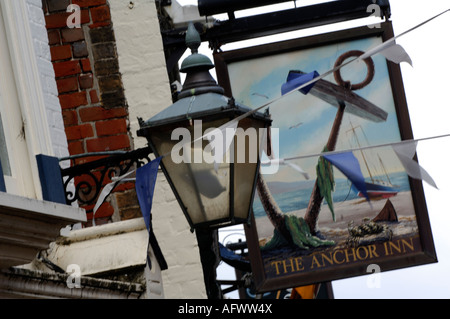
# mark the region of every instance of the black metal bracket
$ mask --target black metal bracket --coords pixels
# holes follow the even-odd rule
[[[390,6],[388,0],[369,0],[341,0],[330,2],[263,14],[220,22],[219,20],[214,27],[206,31],[205,36],[205,40],[221,45],[253,38],[271,35],[330,24],[340,22],[369,17],[374,13],[368,10],[368,6],[376,4],[380,7],[380,18],[384,18],[388,19],[390,16]]]
[[[127,173],[133,167],[137,168],[142,166],[150,161],[150,155],[152,152],[149,147],[127,152],[111,152],[111,155],[101,159],[67,168],[61,170],[61,174],[64,182],[64,187],[66,199],[66,203],[70,205],[77,200],[80,204],[89,205],[94,204],[107,179],[116,176],[121,176]],[[97,155],[107,155],[108,153],[101,154],[89,153],[91,154],[78,155],[65,158],[60,160],[74,159],[82,157],[91,157]],[[75,190],[71,190],[70,185],[77,179],[75,186]]]
[[[108,152],[92,153],[70,156],[65,158],[61,158],[60,161],[69,160],[74,160],[79,158],[97,156],[108,156],[101,159],[69,167],[61,170],[66,199],[66,203],[70,205],[77,200],[80,204],[91,205],[96,201],[108,177],[110,179],[115,176],[122,176],[127,173],[133,168],[137,169],[151,161],[150,156],[153,153],[149,147],[139,149],[126,152],[119,151],[117,152]],[[152,226],[150,223],[150,230],[149,243],[158,262],[161,270],[166,270],[168,266],[158,243],[154,235]],[[75,191],[70,190],[69,187],[73,182]],[[150,268],[151,266],[150,259],[148,261]]]
[[[201,35],[203,41],[208,41],[213,49],[219,49],[221,45],[225,44],[249,39],[319,26],[334,23],[369,17],[374,13],[367,9],[372,5],[378,5],[380,9],[380,19],[389,19],[391,14],[389,0],[340,0],[274,12],[216,22],[212,28],[201,30],[202,26],[196,26]],[[179,51],[185,48],[184,37],[186,29],[174,29],[170,30],[162,30],[163,43],[166,50]],[[233,12],[244,6],[248,8],[250,4],[240,3],[242,1],[230,1],[238,6],[219,10],[216,4],[223,1],[219,0],[217,1],[198,1],[204,5],[200,12],[206,15],[216,11]],[[260,6],[255,3],[261,1],[245,1],[254,3],[252,7]],[[278,3],[283,1],[277,1],[273,0],[268,2]]]

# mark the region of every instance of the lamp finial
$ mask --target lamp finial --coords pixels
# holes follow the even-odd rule
[[[198,53],[198,49],[201,44],[201,40],[200,35],[192,22],[190,22],[186,33],[185,41],[188,48],[190,48],[192,53]]]

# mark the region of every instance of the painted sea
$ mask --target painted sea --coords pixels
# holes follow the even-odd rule
[[[313,179],[308,181],[303,181],[287,183],[281,182],[269,182],[268,186],[277,204],[284,213],[288,213],[301,210],[306,208],[309,202],[313,186],[315,181]],[[354,200],[359,198],[356,193],[351,187],[351,183],[346,179],[337,179],[333,196],[333,202],[337,203]],[[392,185],[400,192],[410,191],[409,180],[407,174],[403,172],[397,172],[389,175]],[[263,217],[267,217],[259,197],[256,194],[253,206],[254,215],[256,219]],[[385,175],[373,178],[381,180],[385,179]]]

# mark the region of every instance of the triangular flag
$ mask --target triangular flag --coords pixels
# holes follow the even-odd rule
[[[396,38],[392,38],[387,41],[380,44],[369,50],[359,57],[357,60],[361,61],[379,53],[383,55],[387,59],[393,62],[398,64],[402,62],[408,62],[412,67],[412,61],[410,57],[404,48],[400,45],[395,43],[394,40]]]
[[[150,232],[150,219],[153,197],[154,189],[156,181],[158,170],[162,157],[159,157],[145,165],[137,169],[136,174],[136,181],[135,186],[138,199],[141,210],[147,228]]]
[[[406,51],[401,45],[397,44],[394,45],[390,46],[389,46],[385,49],[381,51],[379,53],[386,57],[385,58],[397,64],[399,64],[402,62],[406,62],[410,64],[411,66],[413,65],[412,60]]]
[[[135,170],[133,170],[117,178],[117,179],[110,183],[104,186],[97,200],[96,204],[93,209],[93,217],[92,221],[94,226],[95,226],[95,215],[100,206],[103,204],[106,199],[117,185],[129,176],[135,172]]]
[[[285,162],[285,165],[287,165],[301,173],[305,178],[305,179],[309,180],[310,178],[309,174],[302,169],[301,167],[296,164],[288,162]]]
[[[285,165],[289,166],[297,171],[303,175],[305,179],[309,180],[310,178],[309,174],[300,167],[299,165],[292,163],[289,162],[284,159],[272,159],[268,161],[263,161],[262,160],[261,165]]]
[[[392,147],[401,162],[407,173],[411,177],[417,179],[426,181],[430,185],[436,188],[438,188],[432,177],[429,175],[427,171],[420,166],[417,162],[412,159],[416,153],[417,141],[412,141],[410,142],[404,142],[400,144],[396,144],[392,145]]]
[[[362,174],[359,163],[355,156],[354,156],[352,152],[344,152],[346,153],[341,153],[326,155],[322,156],[340,170],[367,199],[370,203],[370,199],[368,195],[363,175]]]
[[[314,71],[310,73],[304,73],[300,71],[292,70],[288,73],[287,82],[283,84],[281,89],[282,95],[284,95],[289,92],[311,81],[315,78],[320,76],[318,72]],[[305,95],[309,93],[309,92],[315,84],[315,82],[307,86],[300,89],[299,91]]]

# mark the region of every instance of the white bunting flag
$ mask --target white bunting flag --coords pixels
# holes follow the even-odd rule
[[[415,179],[423,180],[433,187],[437,189],[436,184],[433,179],[424,168],[421,167],[417,162],[412,159],[416,153],[417,141],[408,142],[392,145],[394,151],[401,162],[407,173],[411,177]]]

